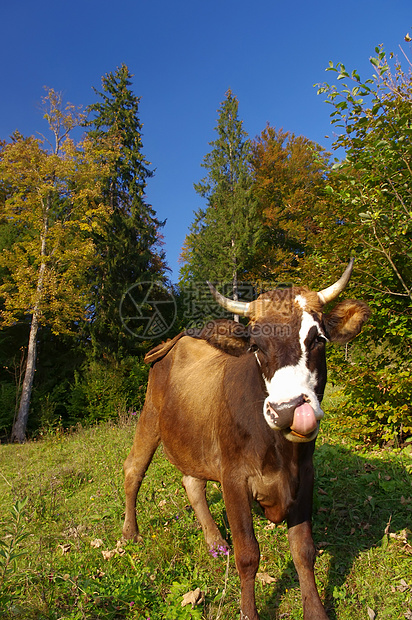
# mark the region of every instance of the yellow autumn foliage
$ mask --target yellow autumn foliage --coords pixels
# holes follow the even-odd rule
[[[84,118],[70,104],[63,109],[60,96],[51,89],[47,94],[48,111],[45,115],[55,140],[51,149],[47,149],[46,141],[16,133],[10,142],[2,146],[0,152],[0,221],[9,226],[12,242],[0,252],[0,268],[3,276],[0,285],[0,328],[10,325],[32,313],[35,306],[39,309],[40,323],[48,324],[55,333],[68,332],[73,322],[84,318],[87,307],[88,286],[87,273],[97,261],[93,237],[102,233],[111,210],[101,202],[102,188],[111,162],[118,152],[116,143],[109,143],[108,139],[96,146],[86,138],[76,144],[69,136],[70,130]]]

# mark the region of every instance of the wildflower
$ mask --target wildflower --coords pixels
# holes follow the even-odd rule
[[[209,551],[210,554],[215,558],[216,558],[220,556],[228,556],[229,554],[229,550],[226,546],[222,545],[215,546],[217,545],[215,543],[214,545]]]

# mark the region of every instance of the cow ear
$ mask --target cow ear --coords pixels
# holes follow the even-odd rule
[[[364,302],[353,300],[344,300],[336,305],[329,313],[324,315],[323,318],[329,339],[333,342],[340,344],[345,344],[359,334],[364,324],[369,317],[371,312],[369,307]]]
[[[237,357],[246,353],[249,347],[249,339],[248,328],[242,324],[231,320],[221,319],[208,322],[197,337],[206,340],[209,344],[226,353]]]

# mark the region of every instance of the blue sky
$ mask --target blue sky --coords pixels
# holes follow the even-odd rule
[[[66,101],[85,106],[97,100],[92,87],[101,90],[101,76],[126,63],[133,74],[133,92],[141,97],[140,116],[143,125],[144,153],[156,170],[148,185],[147,196],[161,219],[168,219],[164,231],[167,257],[174,282],[178,279],[178,257],[194,212],[203,204],[192,187],[205,174],[200,165],[214,135],[218,109],[229,87],[239,99],[239,115],[250,138],[257,136],[267,123],[291,132],[304,135],[329,149],[332,132],[329,116],[330,108],[312,85],[334,77],[324,71],[330,60],[344,63],[348,69],[357,69],[363,79],[372,73],[369,61],[376,45],[383,43],[386,50],[401,54],[399,44],[408,49],[403,36],[412,31],[412,0],[349,0],[338,2],[321,0],[285,2],[274,0],[118,0],[73,0],[69,1],[18,0],[2,3],[0,14],[1,31],[0,98],[0,139],[6,139],[17,129],[25,135],[47,132],[39,106],[46,85],[62,92]]]

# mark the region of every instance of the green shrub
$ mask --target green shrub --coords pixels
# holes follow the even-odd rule
[[[377,344],[370,342],[361,348],[355,345],[347,350],[336,350],[331,358],[329,366],[332,378],[343,387],[342,415],[341,420],[343,425],[352,430],[352,434],[360,438],[366,438],[376,441],[394,440],[403,443],[407,438],[412,436],[412,364],[400,348],[395,348],[387,339]]]
[[[13,422],[15,412],[16,404],[16,387],[13,383],[5,382],[0,382],[0,430],[8,430],[11,426]]]
[[[68,411],[70,424],[80,421],[89,423],[115,418],[131,410],[140,410],[143,405],[147,382],[148,368],[139,358],[129,357],[119,362],[110,362],[106,360],[91,360],[83,367],[82,372],[75,372],[75,379],[68,398]]]

